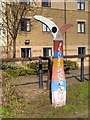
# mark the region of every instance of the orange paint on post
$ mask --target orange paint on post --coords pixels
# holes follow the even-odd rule
[[[64,59],[62,58],[54,58],[53,63],[53,68],[59,67],[63,67],[64,63]]]

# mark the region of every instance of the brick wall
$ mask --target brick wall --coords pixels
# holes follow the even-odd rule
[[[67,6],[68,10],[66,12],[66,21],[67,25],[69,23],[73,24],[73,27],[67,30],[66,35],[67,56],[68,55],[77,55],[78,53],[78,47],[82,46],[85,47],[86,47],[86,52],[88,55],[90,48],[88,45],[90,43],[89,40],[90,36],[89,35],[89,29],[90,31],[89,25],[90,27],[89,18],[89,14],[90,14],[87,10],[87,6],[85,10],[86,11],[79,11],[74,9],[70,9],[73,7],[69,7],[74,3],[67,3]],[[24,32],[19,31],[17,38],[16,47],[16,57],[21,57],[21,48],[31,48],[32,56],[32,57],[37,56],[42,56],[43,54],[43,48],[47,47],[51,47],[53,52],[53,42],[51,33],[47,32],[42,32],[42,23],[39,22],[34,20],[30,13],[29,11],[28,16],[35,21],[31,23],[32,25],[31,32],[26,33]],[[63,8],[61,9],[57,9],[59,4],[52,3],[52,8],[46,8],[42,9],[41,15],[45,16],[45,17],[49,18],[53,21],[60,27],[64,24],[64,20],[65,20],[64,16],[64,12]],[[77,21],[85,21],[85,34],[78,34],[77,31]],[[25,45],[25,40],[30,40],[30,44],[29,45]],[[64,41],[64,55],[65,53],[65,39]],[[75,8],[77,8],[76,2],[75,4]],[[62,7],[64,7],[62,2]],[[79,61],[78,59],[77,61]]]
[[[82,12],[75,11],[71,10],[73,11],[68,10],[66,13],[66,18],[67,24],[69,23],[73,24],[73,27],[68,30],[67,30],[66,34],[66,38],[67,44],[68,54],[77,54],[77,48],[80,46],[84,46],[88,49],[88,20],[88,14],[89,13],[85,12],[80,11]],[[29,33],[24,33],[22,32],[18,35],[17,40],[17,51],[19,52],[21,47],[25,47],[29,48],[29,47],[33,49],[33,55],[37,55],[36,54],[36,52],[40,54],[41,56],[40,52],[41,52],[43,47],[46,46],[53,46],[53,43],[51,33],[46,32],[42,32],[42,23],[41,23],[37,21],[33,24],[33,25],[31,29],[31,32]],[[48,9],[44,9],[42,15],[48,18],[51,18],[52,22],[53,20],[60,28],[64,23],[64,11],[62,10],[54,9],[46,8]],[[81,21],[79,20],[87,22],[86,23],[86,25],[85,34],[78,34],[77,31],[77,21]],[[25,40],[28,39],[30,40],[30,45],[25,45]],[[34,50],[37,48],[37,51]],[[19,54],[16,55],[19,57]],[[64,42],[65,44],[65,41]],[[35,51],[35,54],[34,53]]]

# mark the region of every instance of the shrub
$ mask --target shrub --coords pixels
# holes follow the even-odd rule
[[[38,71],[34,69],[30,68],[26,69],[8,69],[4,70],[6,73],[13,77],[22,76],[27,75],[25,74],[32,75],[37,75],[38,73]]]
[[[31,68],[37,70],[37,63],[36,62],[32,62],[28,64],[27,67],[27,68]]]
[[[19,76],[23,76],[27,74],[27,73],[26,69],[20,69],[19,72]]]
[[[26,70],[27,74],[32,75],[37,75],[38,73],[38,71],[34,69],[30,68],[29,68],[27,69]]]
[[[22,100],[21,99],[19,96],[18,92],[15,86],[14,87],[14,83],[10,76],[7,75],[7,72],[6,74],[3,70],[2,73],[2,79],[3,77],[2,84],[2,95],[3,93],[2,100],[2,110],[3,108],[2,118],[12,118],[15,113],[15,117],[17,112],[17,111],[19,108],[17,105],[21,103]]]
[[[6,69],[16,69],[23,68],[14,62],[3,62],[1,63],[0,64],[0,69],[3,69],[1,70]]]
[[[71,71],[72,70],[78,69],[78,63],[77,65],[76,61],[65,60],[64,62],[64,66],[70,67]]]
[[[33,75],[34,73],[34,75],[38,74],[38,63],[34,62],[30,63],[27,65],[27,74]]]
[[[19,70],[17,69],[5,69],[7,70],[3,70],[11,76],[16,77],[19,75]]]

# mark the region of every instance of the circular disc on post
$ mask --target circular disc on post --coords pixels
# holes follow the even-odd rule
[[[53,33],[56,33],[57,32],[57,28],[55,27],[53,27],[52,30]]]

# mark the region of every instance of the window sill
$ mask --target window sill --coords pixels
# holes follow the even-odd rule
[[[85,9],[76,9],[79,11],[85,11]]]
[[[84,33],[82,32],[78,32],[78,34],[85,34],[85,31]]]

